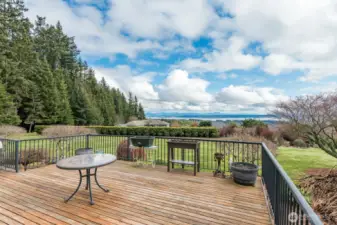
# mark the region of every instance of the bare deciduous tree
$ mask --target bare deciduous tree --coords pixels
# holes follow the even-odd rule
[[[286,120],[296,126],[296,127],[301,133],[304,136],[317,145],[323,150],[330,155],[337,158],[337,90],[336,92],[326,93],[315,95],[310,95],[298,97],[294,99],[277,104],[274,114]]]

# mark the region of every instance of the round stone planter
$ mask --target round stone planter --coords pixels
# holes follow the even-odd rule
[[[233,179],[236,183],[243,185],[255,185],[256,180],[257,178],[258,166],[254,164],[242,162],[234,162],[233,164],[232,162],[231,168]]]

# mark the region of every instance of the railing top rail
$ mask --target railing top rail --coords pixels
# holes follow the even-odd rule
[[[17,141],[35,141],[42,140],[59,139],[71,138],[80,137],[84,137],[88,135],[84,134],[81,134],[83,135],[72,135],[68,136],[54,137],[41,137],[35,138],[19,139],[4,138],[0,139],[0,140]]]
[[[320,219],[317,215],[313,210],[301,193],[279,163],[269,150],[265,143],[262,143],[263,151],[265,151],[275,166],[278,171],[285,181],[289,187],[295,199],[302,208],[304,212],[309,218],[311,224],[316,225],[323,225],[322,221]]]
[[[211,137],[206,138],[194,137],[183,137],[165,136],[154,136],[155,138],[170,139],[176,139],[195,140],[205,141],[216,142],[223,142],[232,143],[251,144],[256,144],[260,145],[263,143],[261,142],[241,141],[237,140],[223,140],[215,138],[209,138]],[[143,136],[145,135],[118,135],[100,134],[90,134],[90,136],[111,136],[128,137]],[[152,135],[147,135],[150,136]]]
[[[177,139],[196,140],[214,142],[224,142],[229,143],[248,144],[252,144],[261,145],[261,142],[240,141],[238,140],[223,140],[215,138],[210,138],[190,137],[182,137],[164,136],[154,136],[155,138],[170,139]],[[13,139],[3,139],[1,140],[20,141],[24,141],[22,142],[29,141],[48,140],[61,139],[72,138],[86,136],[110,136],[127,137],[142,136],[140,135],[119,135],[99,134],[86,134],[88,135],[82,134],[84,135],[76,135],[57,137],[45,137],[39,138],[19,139],[21,140]]]

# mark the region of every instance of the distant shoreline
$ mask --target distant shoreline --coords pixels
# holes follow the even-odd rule
[[[180,120],[196,120],[201,121],[205,120],[216,121],[242,121],[246,119],[254,119],[264,121],[280,121],[278,120],[280,119],[273,115],[267,114],[263,115],[259,114],[232,114],[212,113],[148,113],[146,114],[147,118],[156,119]]]
[[[220,118],[216,118],[204,117],[206,118],[198,117],[155,117],[149,116],[146,118],[153,119],[158,119],[177,120],[185,120],[202,121],[206,121],[204,120],[213,121],[224,121],[222,122],[229,121],[242,121],[246,119],[254,119],[264,121],[279,121],[279,119],[274,117],[259,117],[261,118],[253,117],[238,117]]]

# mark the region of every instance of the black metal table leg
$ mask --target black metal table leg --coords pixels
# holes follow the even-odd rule
[[[77,188],[76,189],[70,197],[64,199],[65,202],[67,202],[76,194],[80,187],[82,182],[82,173],[80,169],[79,171],[80,177],[80,181]]]
[[[90,173],[90,169],[87,169],[86,171],[87,173],[86,178],[87,176],[87,181],[89,188],[90,203],[91,205],[95,205],[94,204],[92,196],[91,184],[90,179],[91,174]]]
[[[102,189],[103,191],[108,192],[109,192],[109,189],[107,189],[102,186],[98,183],[97,176],[97,168],[95,168],[95,174],[94,172],[95,181],[98,187]]]
[[[86,179],[86,185],[85,190],[88,190],[88,184],[89,186],[88,182],[88,179]],[[90,173],[90,168],[89,170],[89,175]],[[87,173],[88,173],[88,172],[87,171]]]

